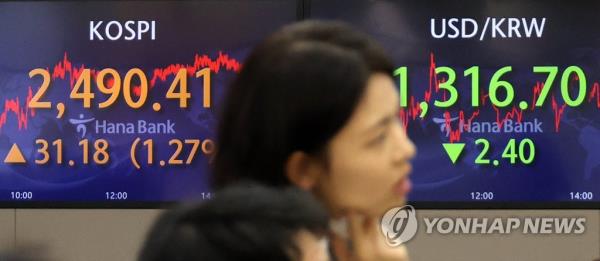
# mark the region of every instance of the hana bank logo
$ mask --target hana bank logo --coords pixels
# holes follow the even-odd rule
[[[440,131],[443,133],[445,133],[446,137],[449,137],[450,132],[450,128],[449,128],[445,118],[437,118],[435,117],[432,119],[434,123],[438,124],[440,127]],[[456,121],[458,118],[459,117],[449,118],[449,123]],[[462,128],[461,129],[462,131]]]
[[[417,231],[418,224],[416,214],[414,207],[410,205],[405,205],[407,206],[393,208],[387,211],[382,218],[380,224],[381,231],[386,238],[386,243],[392,247],[396,247],[408,241],[414,237]]]
[[[537,117],[529,121],[523,121],[519,120],[515,121],[511,119],[506,119],[501,122],[493,121],[485,121],[459,120],[459,117],[445,118],[439,118],[435,117],[431,120],[440,126],[440,132],[445,134],[446,138],[450,136],[451,128],[451,123],[458,121],[457,131],[461,133],[467,132],[468,133],[540,133],[544,132],[542,127],[543,123]]]
[[[85,124],[90,122],[94,120],[95,118],[84,119],[84,115],[83,114],[79,114],[79,119],[69,119],[69,122],[74,125],[76,126],[77,133],[80,134],[82,139],[85,135],[87,131],[87,128]]]

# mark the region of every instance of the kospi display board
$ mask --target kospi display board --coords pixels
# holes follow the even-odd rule
[[[234,1],[19,1],[0,2],[0,121],[0,201],[6,206],[78,207],[111,206],[155,206],[161,203],[210,197],[208,162],[213,151],[216,111],[226,85],[239,71],[244,58],[254,46],[270,33],[297,19],[297,1],[241,1]]]
[[[360,1],[356,0],[252,1],[0,1],[0,103],[0,204],[9,207],[117,207],[158,206],[163,203],[208,198],[210,194],[208,165],[213,152],[217,108],[228,83],[238,72],[252,47],[273,31],[300,18],[334,19],[344,21],[372,36],[386,48],[397,66],[393,77],[399,88],[401,110],[398,115],[418,150],[411,177],[414,187],[408,199],[418,207],[482,208],[598,208],[600,204],[600,40],[600,19],[595,13],[600,4],[594,1],[438,1]]]

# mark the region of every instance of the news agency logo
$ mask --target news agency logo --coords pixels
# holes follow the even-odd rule
[[[444,235],[507,235],[515,233],[520,233],[524,235],[546,235],[550,234],[561,235],[581,235],[586,233],[587,217],[571,217],[546,215],[519,217],[488,217],[485,215],[480,215],[476,217],[452,217],[448,216],[444,217],[421,217],[421,224],[424,230],[425,235],[439,234]],[[380,222],[380,228],[382,233],[386,240],[386,244],[392,247],[396,247],[412,239],[416,234],[419,222],[414,207],[410,205],[392,208],[385,213]]]
[[[381,230],[386,239],[387,244],[392,247],[397,247],[413,238],[417,231],[418,223],[414,207],[410,205],[404,205],[406,206],[392,208],[385,213],[381,220],[380,224]]]

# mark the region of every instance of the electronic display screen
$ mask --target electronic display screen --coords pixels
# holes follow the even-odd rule
[[[399,89],[401,109],[398,113],[418,151],[411,176],[413,187],[408,199],[418,207],[533,207],[596,208],[600,206],[600,44],[599,17],[594,13],[600,6],[596,1],[440,1],[360,1],[356,0],[240,1],[102,1],[0,2],[0,116],[0,205],[17,206],[154,206],[169,202],[210,198],[208,166],[213,152],[217,110],[226,87],[240,69],[251,48],[272,32],[300,17],[344,21],[374,37],[392,57],[396,65],[394,79]]]
[[[214,150],[216,109],[228,83],[239,72],[244,58],[254,46],[273,31],[297,20],[297,1],[234,1],[104,1],[0,2],[0,141],[0,201],[6,205],[25,206],[32,202],[51,207],[67,203],[81,203],[81,207],[110,202],[145,203],[151,204],[205,198],[210,197],[208,163]]]
[[[600,36],[600,18],[596,13],[600,6],[596,1],[372,1],[312,0],[310,18],[342,20],[371,35],[391,54],[397,67],[393,77],[399,88],[401,108],[399,115],[418,151],[411,176],[414,187],[408,198],[416,204],[426,202],[436,206],[467,206],[472,202],[481,206],[521,206],[598,207],[600,200]]]

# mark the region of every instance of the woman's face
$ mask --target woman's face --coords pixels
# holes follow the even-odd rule
[[[399,107],[398,93],[394,85],[392,78],[384,74],[376,73],[369,78],[364,94],[348,122],[333,138],[328,145],[328,162],[325,175],[319,175],[316,187],[317,192],[334,212],[352,210],[371,215],[381,215],[389,208],[403,205],[411,188],[411,184],[408,176],[412,168],[410,161],[415,156],[415,146],[409,139],[398,117]]]

